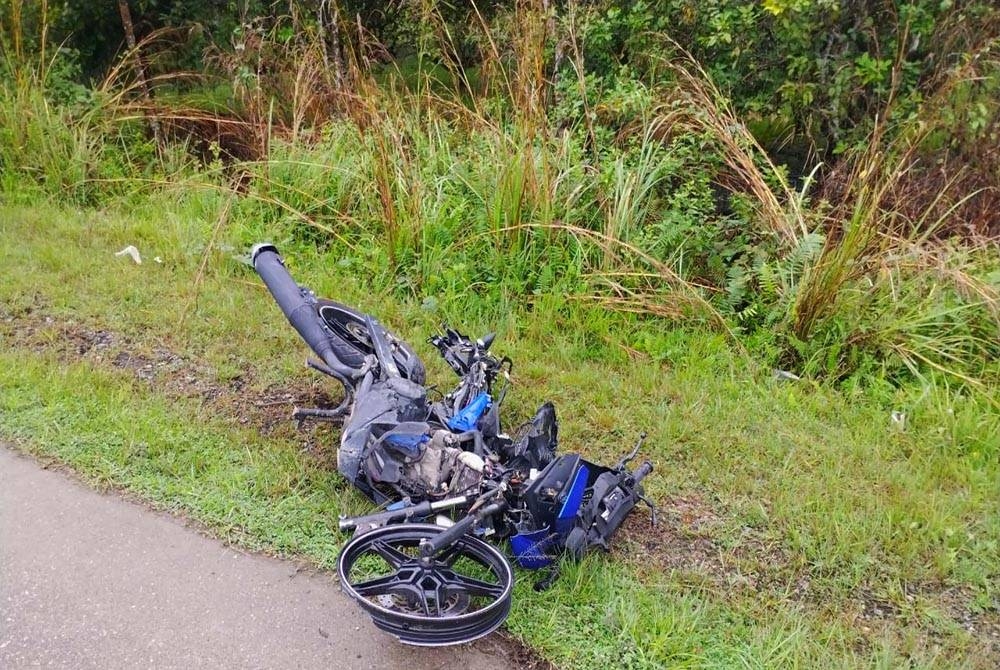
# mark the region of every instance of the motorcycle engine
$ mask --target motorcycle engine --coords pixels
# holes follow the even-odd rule
[[[427,423],[409,422],[400,424],[377,439],[373,438],[365,464],[366,472],[372,481],[394,485],[403,495],[421,499],[442,497],[446,495],[459,495],[471,490],[478,490],[483,477],[485,462],[476,454],[457,447],[454,434],[447,430],[441,429],[433,430]]]
[[[446,494],[457,495],[472,489],[478,489],[483,477],[485,462],[475,454],[453,446],[453,434],[446,430],[435,430],[425,444],[420,457],[405,464],[402,472],[401,483],[415,492],[419,491],[430,497],[435,497]]]

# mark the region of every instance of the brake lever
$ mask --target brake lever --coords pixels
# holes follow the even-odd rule
[[[635,446],[631,452],[620,460],[616,466],[614,470],[619,471],[624,470],[628,463],[635,459],[647,437],[647,432],[641,432]]]

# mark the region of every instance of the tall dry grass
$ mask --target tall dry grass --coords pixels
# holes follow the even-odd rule
[[[996,265],[998,241],[971,239],[952,246],[938,234],[950,226],[949,216],[978,192],[955,195],[947,192],[955,180],[936,193],[911,193],[910,203],[900,198],[901,188],[920,161],[928,139],[940,125],[939,109],[954,90],[977,75],[970,64],[983,64],[975,57],[940,80],[914,117],[892,125],[893,97],[864,147],[846,156],[838,167],[843,183],[833,202],[816,199],[808,191],[815,169],[799,192],[792,189],[783,171],[775,166],[700,66],[688,58],[671,63],[678,85],[660,121],[709,135],[728,169],[720,181],[730,190],[753,199],[759,236],[776,236],[780,242],[771,265],[784,265],[792,270],[784,285],[782,326],[801,367],[838,376],[858,365],[847,360],[862,351],[882,358],[893,357],[914,374],[929,370],[948,374],[978,386],[998,372],[988,362],[996,356],[1000,334],[1000,291],[980,277]],[[807,248],[817,237],[823,241],[817,252]],[[942,208],[939,203],[951,197],[952,205]],[[912,201],[925,203],[914,211]]]

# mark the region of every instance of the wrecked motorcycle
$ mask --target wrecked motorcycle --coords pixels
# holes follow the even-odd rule
[[[509,614],[515,573],[509,559],[496,545],[506,539],[515,562],[522,568],[549,570],[534,586],[542,590],[555,579],[559,555],[579,558],[593,549],[608,549],[611,538],[635,505],[645,500],[641,483],[653,468],[647,460],[632,471],[628,466],[642,445],[642,436],[631,452],[613,467],[603,467],[574,454],[557,454],[558,426],[554,405],[545,403],[533,418],[508,435],[501,426],[500,409],[508,390],[512,362],[491,352],[493,334],[474,340],[451,328],[429,340],[460,379],[454,390],[432,401],[425,380],[425,367],[412,348],[370,316],[314,294],[293,281],[274,245],[257,244],[250,253],[253,266],[294,329],[320,358],[306,364],[342,384],[345,396],[339,407],[328,409],[294,409],[293,418],[344,422],[336,460],[339,472],[382,509],[370,515],[339,519],[340,530],[356,532],[337,557],[341,588],[364,608],[377,626],[409,644],[431,646],[465,643],[497,630]]]

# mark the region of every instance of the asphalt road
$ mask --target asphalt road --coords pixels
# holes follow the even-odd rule
[[[503,645],[489,638],[471,645],[439,649],[405,647],[373,627],[369,620],[339,589],[333,577],[290,562],[235,550],[184,525],[182,521],[115,496],[94,492],[63,472],[42,469],[39,464],[0,445],[0,669],[36,666],[76,668],[403,668],[410,670],[457,668],[472,670],[510,667]]]

